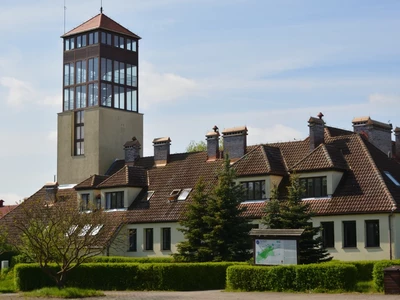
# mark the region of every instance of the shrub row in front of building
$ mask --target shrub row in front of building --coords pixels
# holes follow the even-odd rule
[[[200,290],[221,289],[225,289],[226,273],[226,269],[236,263],[220,262],[222,263],[158,263],[154,264],[140,263],[90,263],[81,265],[67,274],[67,286],[104,290],[170,290],[181,291]],[[21,291],[27,291],[49,286],[55,285],[46,274],[44,274],[37,264],[18,264],[15,268],[15,278],[16,288]]]
[[[307,291],[319,289],[320,290],[354,290],[357,279],[357,269],[354,265],[348,264],[311,264],[309,265],[275,266],[273,267],[249,266],[232,266],[227,269],[227,287],[230,289],[246,291]]]
[[[376,290],[380,292],[384,291],[384,269],[388,267],[396,265],[400,265],[400,260],[387,260],[383,261],[375,262],[372,274],[373,275],[374,285]]]

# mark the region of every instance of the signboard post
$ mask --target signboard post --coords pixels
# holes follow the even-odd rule
[[[259,265],[279,265],[298,264],[298,240],[303,232],[303,229],[252,229],[250,233],[254,241],[253,245],[254,260],[254,264]]]

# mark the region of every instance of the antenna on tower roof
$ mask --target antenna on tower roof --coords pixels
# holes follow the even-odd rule
[[[66,11],[67,9],[66,4],[66,0],[64,0],[64,34],[66,31]]]
[[[101,15],[103,12],[103,3],[102,5],[103,1],[101,0],[101,4],[100,11]]]

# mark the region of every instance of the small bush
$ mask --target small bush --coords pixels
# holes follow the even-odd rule
[[[400,265],[400,260],[394,260],[388,261],[390,260],[384,260],[386,261],[382,261],[375,263],[373,271],[373,277],[374,285],[375,289],[379,292],[382,292],[384,289],[384,269],[391,266],[396,265]]]
[[[353,290],[356,283],[356,270],[355,266],[349,265],[313,264],[312,265],[274,266],[265,267],[259,266],[232,266],[227,269],[227,288],[249,291],[304,291],[317,289],[324,290],[336,290],[340,289],[347,290]]]

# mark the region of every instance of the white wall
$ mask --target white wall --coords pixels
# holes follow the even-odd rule
[[[334,239],[335,241],[334,248],[328,248],[329,253],[336,259],[345,261],[362,260],[373,260],[390,259],[389,230],[388,214],[365,214],[361,215],[351,215],[329,216],[319,216],[312,219],[314,226],[320,226],[320,222],[325,222],[334,221]],[[365,245],[366,239],[365,220],[379,220],[380,246],[378,247],[366,247]],[[343,248],[343,221],[356,221],[357,246],[353,248]],[[394,242],[394,235],[392,232],[392,239]],[[397,238],[398,243],[399,245],[400,241]],[[392,242],[392,250],[394,246]],[[399,220],[396,222],[400,223]]]
[[[111,245],[109,254],[112,255],[138,257],[148,257],[155,256],[153,257],[168,256],[173,253],[177,253],[176,245],[180,242],[184,240],[183,233],[176,229],[181,227],[178,223],[174,222],[175,223],[153,223],[131,224],[125,225],[120,231],[112,246]],[[161,250],[162,236],[162,228],[171,228],[171,250],[165,251]],[[153,228],[153,250],[150,251],[144,250],[144,230],[147,228]],[[128,234],[129,229],[136,229],[137,233],[137,251],[128,251],[128,243],[129,239]]]

